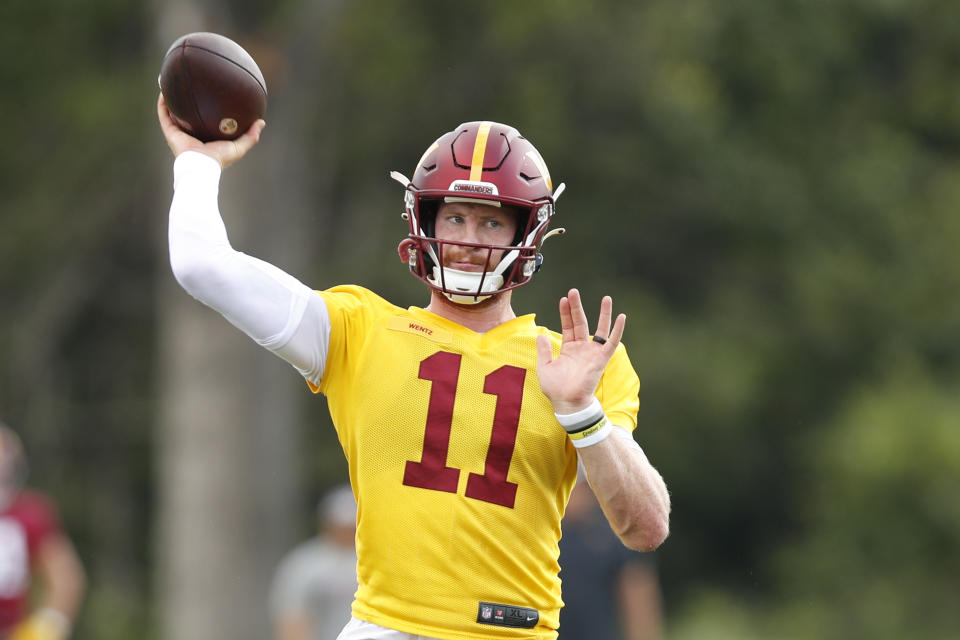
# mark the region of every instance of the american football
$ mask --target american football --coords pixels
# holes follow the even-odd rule
[[[244,133],[254,121],[264,116],[267,104],[267,87],[261,71],[251,55],[233,40],[215,33],[198,32],[181,36],[168,49],[161,67],[159,83],[168,110],[180,127],[202,141],[235,139]]]

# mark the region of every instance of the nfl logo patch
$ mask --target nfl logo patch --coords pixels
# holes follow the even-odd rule
[[[539,612],[535,609],[527,607],[486,602],[478,602],[476,622],[481,624],[507,627],[532,629],[537,626],[539,619]]]

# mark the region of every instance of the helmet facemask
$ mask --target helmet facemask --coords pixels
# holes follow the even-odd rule
[[[435,219],[442,200],[419,198],[415,192],[408,190],[406,217],[410,225],[407,244],[409,268],[413,274],[452,301],[461,304],[477,304],[493,295],[527,284],[543,261],[539,250],[553,210],[553,203],[544,203],[531,209],[505,204],[516,211],[517,229],[511,244],[499,245],[440,239],[435,236]],[[483,270],[478,271],[463,271],[445,265],[444,254],[451,246],[485,251]],[[499,202],[487,200],[459,198],[457,199],[490,206],[501,206]]]

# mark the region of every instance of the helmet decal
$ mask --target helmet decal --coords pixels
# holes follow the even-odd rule
[[[494,196],[499,195],[499,191],[495,183],[467,180],[454,180],[448,190],[464,194],[466,197],[471,194],[490,195]],[[499,206],[500,202],[492,201],[489,203],[495,206]]]
[[[531,160],[536,166],[540,175],[544,180],[547,186],[547,188],[552,190],[552,182],[550,176],[544,161],[536,149],[532,149],[526,152],[525,156]]]
[[[414,171],[414,175],[419,170],[426,160],[439,146],[437,142],[434,142],[423,154],[418,162]]]

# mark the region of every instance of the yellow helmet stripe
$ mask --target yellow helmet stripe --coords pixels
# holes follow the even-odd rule
[[[481,122],[475,142],[473,153],[469,181],[481,181],[484,158],[489,133],[491,126],[491,122]]]

